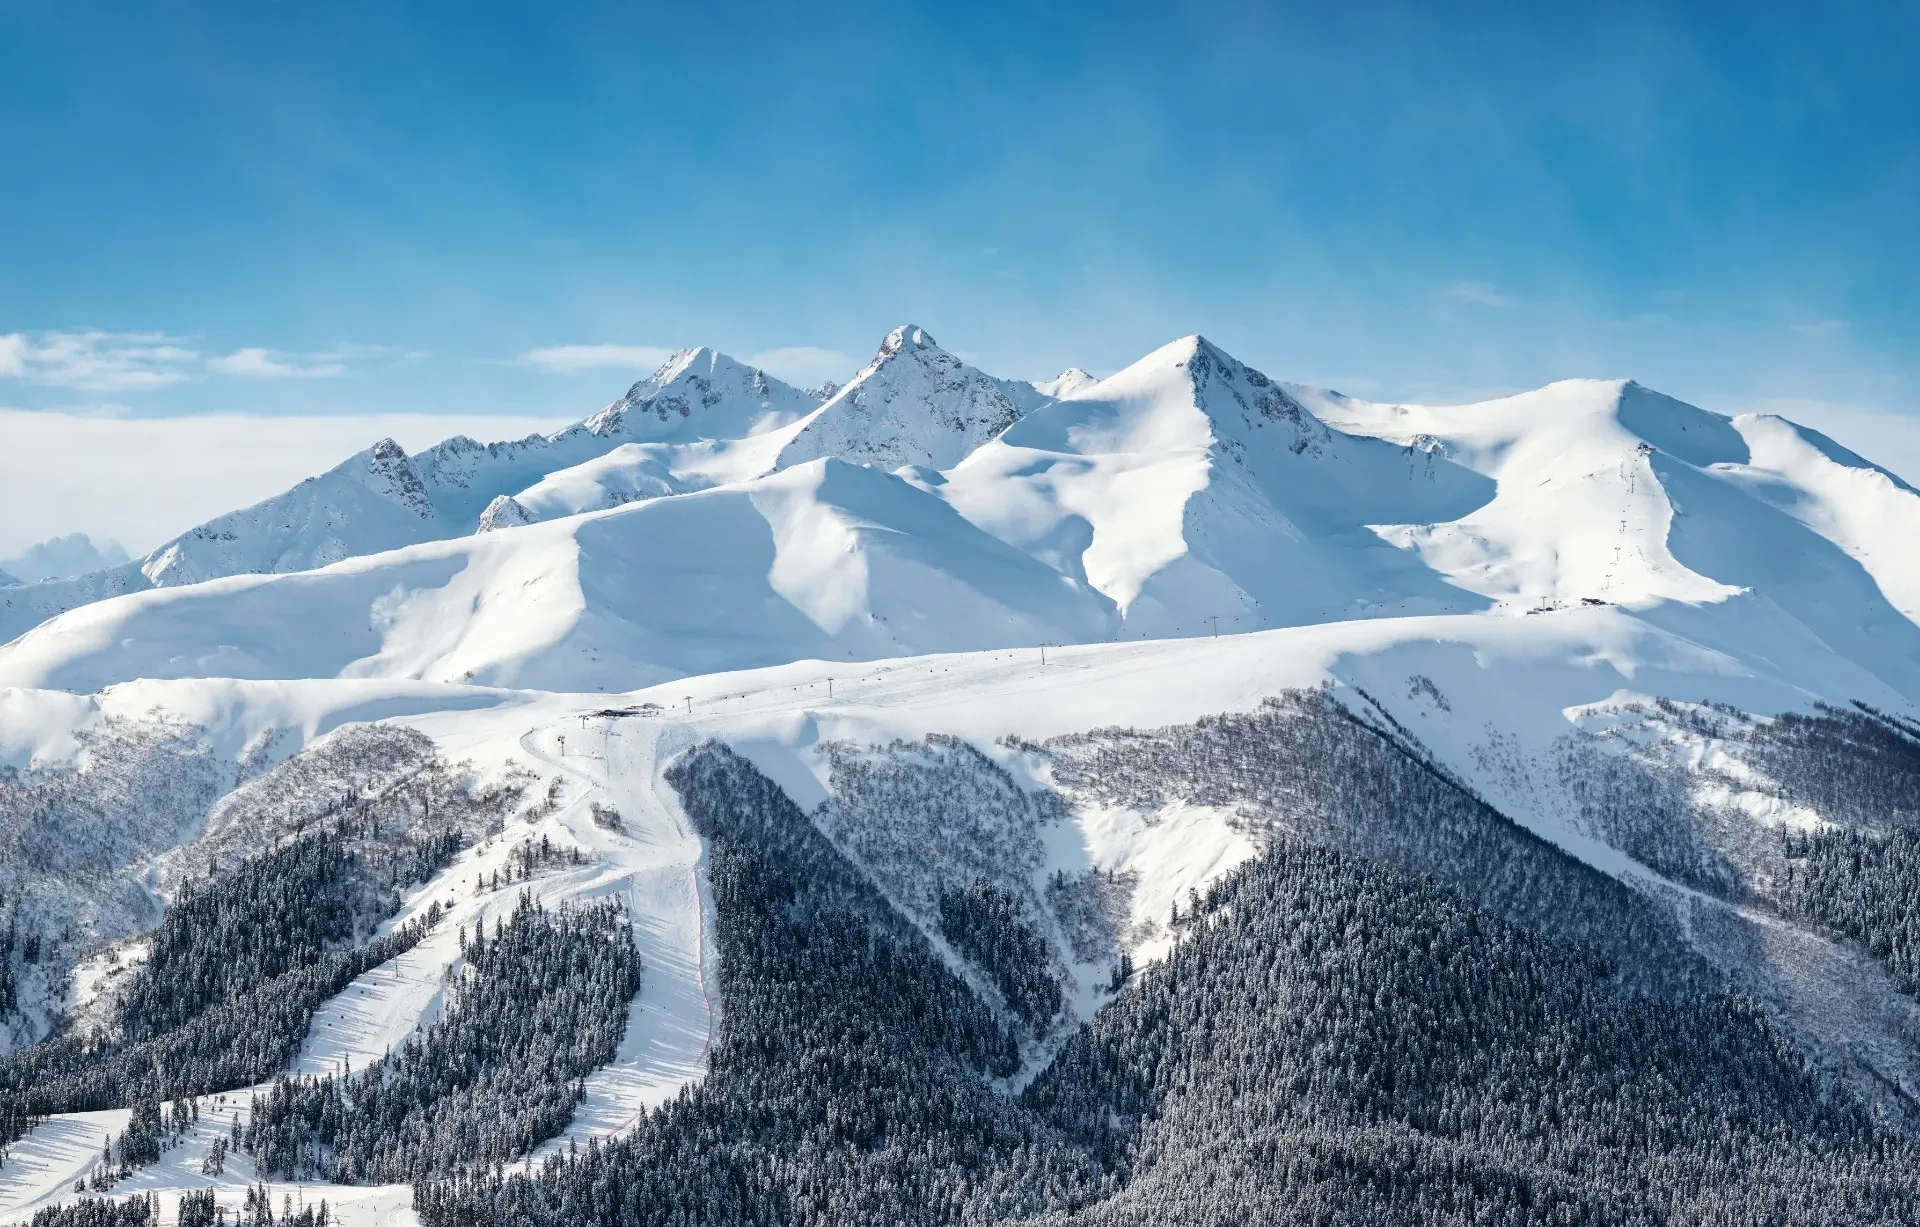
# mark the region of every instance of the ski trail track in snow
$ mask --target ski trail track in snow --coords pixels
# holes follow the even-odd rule
[[[525,889],[550,907],[565,901],[618,897],[628,908],[644,970],[615,1059],[585,1079],[585,1094],[567,1130],[515,1166],[532,1165],[575,1144],[619,1134],[706,1071],[714,1025],[705,937],[704,850],[660,773],[673,755],[696,741],[692,729],[669,722],[588,720],[565,714],[519,734],[519,757],[563,780],[561,806],[535,824],[515,820],[412,893],[387,928],[403,923],[438,900],[447,914],[428,937],[412,949],[363,975],[317,1011],[290,1074],[317,1075],[364,1069],[438,1017],[446,999],[445,969],[458,967],[460,934],[509,915]],[[92,1172],[105,1140],[123,1130],[130,1113],[123,1109],[55,1116],[12,1147],[0,1174],[0,1222],[24,1221],[43,1206],[78,1199],[72,1185]],[[199,1166],[216,1136],[225,1136],[263,1085],[200,1098],[203,1123],[177,1148],[113,1187],[112,1196],[159,1192],[163,1224],[175,1221],[179,1193],[208,1187],[237,1216],[248,1184],[260,1179],[245,1155],[232,1153],[221,1176],[202,1175]],[[410,1188],[267,1181],[275,1198],[327,1199],[343,1227],[413,1223]],[[546,835],[559,847],[579,846],[588,863],[490,891],[479,884],[505,866],[515,845]],[[623,830],[611,831],[593,822],[595,801],[619,811]]]
[[[826,795],[820,746],[829,741],[877,744],[939,732],[959,735],[1020,773],[1022,752],[998,741],[1009,732],[1034,739],[1116,724],[1152,727],[1257,706],[1266,695],[1334,679],[1369,690],[1524,825],[1610,873],[1646,871],[1562,824],[1553,807],[1476,762],[1477,735],[1500,709],[1507,727],[1533,731],[1543,752],[1579,709],[1637,692],[1697,694],[1755,710],[1787,710],[1821,692],[1760,675],[1610,607],[1526,617],[1436,616],[1352,622],[1227,637],[1073,646],[972,653],[864,662],[805,661],[753,671],[688,678],[620,696],[631,714],[596,716],[610,696],[527,693],[494,707],[399,717],[484,774],[529,767],[540,773],[539,792],[558,776],[557,808],[532,823],[516,817],[410,896],[395,925],[438,901],[452,911],[421,947],[363,976],[317,1015],[296,1069],[315,1073],[372,1062],[442,1008],[442,969],[458,964],[458,931],[508,914],[526,889],[548,903],[616,896],[628,905],[645,971],[614,1061],[586,1079],[586,1094],[568,1128],[522,1164],[625,1130],[706,1070],[715,1027],[703,849],[661,773],[675,755],[712,736],[730,742],[809,811]],[[106,1132],[121,1128],[125,1113],[85,1113],[56,1118],[16,1145],[0,1175],[0,1223],[24,1219],[40,1206],[74,1199],[73,1182],[90,1169]],[[246,1102],[245,1090],[227,1093],[217,1122],[115,1188],[115,1195],[157,1191],[169,1221],[179,1192],[216,1186],[223,1205],[237,1207],[254,1172],[245,1156],[233,1156],[223,1177],[201,1176],[198,1160]],[[1065,869],[1142,865],[1172,899],[1236,859],[1216,857],[1192,877],[1141,842],[1137,816],[1093,814],[1078,833],[1063,831]],[[344,1227],[412,1221],[408,1188],[273,1184],[274,1193],[328,1199]],[[521,843],[547,836],[557,848],[579,847],[587,862],[493,890],[482,886]],[[1397,698],[1415,673],[1452,697],[1451,717],[1427,721],[1416,700]],[[594,801],[620,812],[621,831],[594,822]],[[1858,691],[1894,710],[1904,705],[1876,685]]]
[[[705,965],[705,907],[699,881],[705,853],[661,774],[669,758],[694,740],[684,726],[604,719],[580,721],[573,729],[573,749],[563,755],[560,743],[569,719],[530,731],[519,739],[525,755],[560,773],[577,791],[557,814],[573,836],[620,870],[617,878],[571,896],[581,898],[621,894],[633,921],[635,942],[644,964],[641,989],[630,1010],[627,1030],[614,1061],[586,1078],[585,1093],[566,1132],[537,1149],[524,1163],[534,1164],[572,1145],[625,1132],[647,1112],[705,1073],[714,1025]],[[619,811],[624,829],[616,834],[593,824],[591,805],[598,800]]]

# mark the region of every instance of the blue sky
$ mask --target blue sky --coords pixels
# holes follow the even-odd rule
[[[1039,377],[1072,363],[1108,372],[1177,335],[1198,331],[1270,373],[1376,397],[1460,398],[1577,375],[1628,376],[1711,407],[1920,414],[1920,71],[1920,7],[1910,3],[1795,5],[1061,5],[691,6],[308,2],[89,4],[0,6],[0,406],[132,415],[490,413],[576,418],[610,398],[662,349],[705,342],[800,378],[851,372],[893,324],[910,319],[995,374]]]

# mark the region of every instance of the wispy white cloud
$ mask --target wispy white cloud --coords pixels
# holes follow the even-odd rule
[[[1497,308],[1505,308],[1515,305],[1515,300],[1486,282],[1460,282],[1445,287],[1442,295],[1453,300],[1474,305]]]
[[[118,391],[156,388],[189,380],[200,354],[182,344],[182,339],[162,333],[130,333],[85,329],[28,333],[17,332],[0,336],[0,377],[41,385],[101,391]]]
[[[27,343],[24,335],[17,333],[0,335],[0,378],[18,378],[24,374],[26,365]]]
[[[206,368],[217,374],[250,379],[308,379],[332,377],[346,374],[347,367],[332,354],[295,355],[259,347],[250,347],[207,359]]]
[[[242,347],[229,353],[206,356],[188,344],[187,339],[162,332],[115,332],[93,329],[0,333],[0,378],[38,385],[107,392],[135,392],[174,385],[210,374],[251,379],[312,379],[344,375],[355,360],[398,354],[408,359],[424,355],[379,345],[342,344],[327,350],[303,354],[262,347]]]
[[[525,352],[515,360],[518,364],[550,373],[567,374],[600,369],[655,370],[669,359],[676,351],[672,349],[650,346],[607,344],[570,344],[537,348]]]
[[[843,382],[860,367],[855,360],[837,351],[813,346],[790,346],[770,349],[748,356],[746,362],[794,385],[805,388],[818,387],[828,381]]]
[[[1848,331],[1851,326],[1849,321],[1838,319],[1828,319],[1817,321],[1794,323],[1790,325],[1791,330],[1802,336],[1816,339],[1834,336]]]

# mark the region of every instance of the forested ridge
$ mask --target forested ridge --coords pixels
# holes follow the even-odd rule
[[[1185,726],[1104,730],[1006,747],[1040,765],[1058,793],[1028,798],[990,758],[953,739],[829,750],[840,793],[811,816],[741,756],[717,742],[684,753],[665,775],[706,845],[718,978],[709,1073],[625,1131],[512,1175],[502,1166],[565,1129],[585,1077],[614,1056],[641,973],[626,916],[612,905],[543,907],[530,896],[490,932],[463,933],[445,1012],[381,1062],[343,1076],[277,1079],[233,1141],[264,1176],[355,1182],[409,1181],[427,1227],[953,1224],[1201,1225],[1894,1224],[1920,1219],[1920,1152],[1908,1122],[1841,1080],[1698,946],[1663,897],[1598,871],[1501,815],[1378,707],[1314,689]],[[104,1044],[61,1040],[0,1061],[0,1107],[25,1122],[48,1105],[129,1103],[137,1114],[115,1157],[136,1163],[170,1135],[168,1096],[279,1068],[339,974],[419,930],[363,943],[403,882],[429,873],[459,846],[451,827],[367,858],[365,834],[336,821],[185,890],[119,994],[118,1037]],[[1920,733],[1876,712],[1829,709],[1768,722],[1672,709],[1748,756],[1764,786],[1841,824],[1768,836],[1764,862],[1681,803],[1654,761],[1599,750],[1560,756],[1578,812],[1697,889],[1789,917],[1871,953],[1908,995],[1920,985],[1920,821],[1899,781],[1920,778]],[[1133,886],[1126,874],[1043,874],[1039,833],[1064,800],[1147,813],[1182,804],[1225,809],[1261,851],[1174,909],[1170,956],[1137,972],[1115,944]],[[1114,961],[1111,1001],[1085,1026],[1065,1013],[1066,956]],[[138,1222],[133,1210],[81,1205],[47,1225]],[[561,854],[529,843],[508,879]],[[262,1014],[260,986],[293,988],[279,1014]],[[1846,773],[1877,773],[1874,786],[1848,791]]]
[[[325,1200],[296,1210],[289,1195],[284,1195],[281,1213],[275,1214],[271,1193],[264,1187],[248,1186],[238,1215],[230,1221],[210,1189],[180,1195],[171,1227],[213,1227],[231,1222],[234,1227],[325,1227],[335,1221]],[[150,1194],[118,1199],[84,1198],[66,1205],[46,1207],[34,1214],[28,1227],[158,1227],[164,1221],[159,1196]]]
[[[439,921],[439,905],[383,936],[354,945],[399,904],[398,888],[435,872],[458,848],[450,833],[387,848],[370,858],[349,817],[326,830],[305,833],[223,875],[188,885],[152,934],[150,952],[115,999],[112,1030],[100,1035],[67,1034],[0,1058],[0,1145],[18,1138],[49,1114],[148,1104],[242,1087],[272,1076],[294,1057],[314,1011],[362,974],[410,948]]]
[[[1022,746],[1045,758],[1056,784],[1095,803],[1150,812],[1172,802],[1229,808],[1260,838],[1282,832],[1447,883],[1497,916],[1596,949],[1626,984],[1651,991],[1672,991],[1719,983],[1719,975],[1688,948],[1669,908],[1567,853],[1502,815],[1443,771],[1406,732],[1359,719],[1334,694],[1319,689],[1290,692],[1267,700],[1252,711],[1205,717],[1191,724],[1155,729],[1107,728]]]
[[[181,893],[150,938],[148,953],[119,992],[116,1004],[121,1038],[134,1044],[182,1026],[209,1008],[370,935],[374,924],[398,908],[397,888],[424,880],[450,860],[460,845],[454,832],[444,832],[404,852],[400,865],[369,865],[353,844],[350,819],[324,832],[310,833],[251,861],[203,887]]]
[[[418,1188],[417,1205],[428,1224],[961,1223],[1037,1217],[1091,1223],[1897,1223],[1920,1211],[1920,1153],[1817,1072],[1756,1007],[1710,982],[1622,976],[1617,945],[1556,926],[1544,932],[1496,912],[1503,889],[1470,893],[1401,864],[1392,839],[1373,857],[1278,830],[1263,854],[1223,879],[1186,918],[1175,954],[1142,974],[1018,1096],[993,1089],[993,1031],[915,930],[898,923],[776,787],[722,746],[691,753],[669,776],[711,846],[720,928],[722,1027],[710,1075],[619,1141],[551,1162],[531,1178],[476,1174]],[[1460,846],[1549,875],[1527,842],[1470,836],[1467,825],[1505,821],[1480,808],[1372,817],[1397,829],[1451,817]],[[1377,739],[1325,796],[1359,798],[1400,751]],[[1599,890],[1574,868],[1567,891]]]
[[[254,1096],[247,1124],[235,1140],[265,1174],[345,1183],[409,1181],[515,1158],[563,1130],[578,1100],[580,1079],[613,1058],[626,1025],[628,1005],[639,988],[641,969],[624,909],[612,902],[548,911],[525,893],[510,919],[498,923],[491,941],[480,931],[461,944],[465,972],[455,981],[447,1011],[383,1062],[342,1077],[280,1078],[265,1096]]]

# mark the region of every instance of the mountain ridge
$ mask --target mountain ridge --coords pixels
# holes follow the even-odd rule
[[[1106,609],[1033,630],[1039,640],[1213,634],[1342,619],[1483,610],[1517,614],[1598,603],[1624,605],[1721,649],[1774,655],[1809,637],[1909,694],[1920,694],[1920,572],[1892,544],[1920,524],[1920,497],[1898,479],[1822,438],[1769,418],[1724,418],[1626,381],[1563,381],[1529,393],[1465,406],[1381,405],[1276,381],[1196,335],[1169,343],[1121,371],[1056,398],[967,368],[915,326],[901,326],[836,398],[801,415],[807,397],[709,349],[685,350],[598,415],[547,438],[486,447],[455,439],[412,459],[387,442],[290,491],[295,498],[214,521],[147,559],[152,575],[109,572],[72,584],[87,599],[213,573],[292,573],[350,557],[380,559],[341,543],[465,539],[483,527],[527,577],[572,569],[567,549],[546,559],[507,530],[709,491],[743,489],[857,425],[876,432],[828,459],[873,467],[899,508],[928,496],[960,513],[951,521],[909,520],[938,538],[848,536],[858,567],[869,550],[907,546],[937,573],[977,554],[976,528],[1035,560],[1034,593],[1064,584]],[[0,647],[0,671],[30,685],[61,675],[104,682],[137,676],[145,648],[102,673],[79,663],[117,612],[51,622],[31,605],[43,586],[0,590],[16,625],[46,624],[31,637]],[[443,602],[464,580],[394,557],[395,601]],[[711,585],[687,592],[761,591],[748,554],[705,562]],[[572,457],[575,448],[589,458],[493,496],[457,534],[446,520],[487,490]],[[533,621],[625,619],[563,584],[569,594]],[[801,609],[828,610],[838,578],[830,567],[789,595]],[[740,659],[703,658],[694,671],[766,663],[772,642],[745,636]],[[249,558],[242,547],[276,514],[282,554]],[[212,642],[163,672],[216,668]],[[614,670],[620,679],[648,678],[653,665],[635,657]],[[706,437],[714,423],[755,431],[738,440]],[[703,594],[692,599],[722,624],[731,616]],[[314,583],[361,586],[354,568]],[[689,571],[635,581],[681,587]],[[482,583],[474,601],[515,603]],[[354,621],[378,627],[387,616],[370,609]],[[195,641],[224,633],[217,615]],[[293,666],[255,664],[277,677]]]
[[[103,571],[48,584],[27,584],[8,592],[0,609],[0,636],[14,637],[37,623],[109,593],[118,594],[238,574],[297,571],[380,550],[474,532],[487,507],[500,495],[515,495],[554,472],[580,465],[630,441],[673,442],[710,418],[722,429],[769,427],[797,417],[814,403],[802,392],[707,348],[682,351],[596,414],[552,434],[490,444],[457,435],[410,456],[388,438],[282,493],[200,524],[138,559]]]
[[[1896,1223],[1920,1208],[1920,929],[1907,906],[1920,871],[1920,588],[1908,556],[1920,495],[1880,468],[1782,419],[1714,415],[1625,381],[1574,381],[1474,406],[1382,406],[1277,382],[1196,335],[1024,406],[901,335],[871,376],[875,448],[776,464],[821,408],[737,439],[590,437],[605,449],[489,498],[476,531],[288,572],[233,575],[82,605],[0,649],[0,1222],[43,1212],[58,1227],[180,1195],[183,1219],[257,1204],[269,1178],[352,1227],[401,1221],[631,1224],[634,1206],[695,1221],[1160,1222],[1481,1220],[1718,1223],[1736,1202],[1767,1224]],[[338,479],[396,516],[445,516],[410,458],[385,452]],[[661,406],[644,392],[602,424],[696,434],[703,407],[753,423],[757,400]],[[516,454],[447,497],[466,500],[529,471]]]
[[[780,454],[774,467],[784,467],[831,455],[888,468],[916,465],[937,470],[947,468],[1048,399],[1033,385],[988,376],[939,347],[924,329],[908,324],[892,329],[872,360],[801,426]]]

